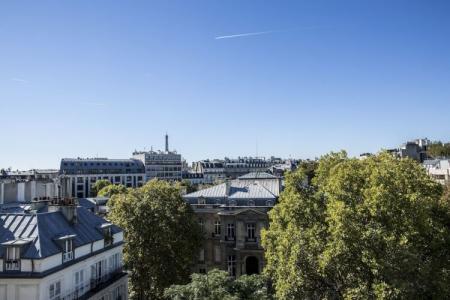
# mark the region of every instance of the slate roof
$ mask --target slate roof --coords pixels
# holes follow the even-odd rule
[[[104,219],[88,211],[84,208],[78,206],[77,211],[77,216],[78,222],[71,225],[60,211],[31,214],[33,213],[0,213],[0,245],[9,241],[23,239],[30,241],[29,245],[25,245],[21,257],[26,259],[29,258],[38,259],[47,257],[62,252],[62,250],[54,239],[66,235],[75,235],[74,242],[74,246],[77,247],[104,239],[103,235],[98,228],[101,224],[108,223]],[[113,234],[123,231],[119,227],[112,225],[111,230]],[[5,247],[0,247],[0,257],[4,257],[5,253]]]
[[[254,200],[253,205],[260,206],[266,206],[269,199],[273,204],[277,199],[280,192],[280,178],[266,173],[250,173],[228,183],[230,185],[228,195],[227,192],[227,183],[223,183],[215,186],[182,196],[185,200],[192,204],[198,204],[198,198],[205,198],[205,204],[244,205],[244,206],[249,205],[249,200]],[[260,176],[255,174],[262,174]]]
[[[277,177],[271,174],[264,172],[252,172],[239,177],[239,179],[276,179]]]

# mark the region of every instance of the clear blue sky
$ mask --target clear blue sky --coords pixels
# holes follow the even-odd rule
[[[405,140],[421,137],[450,141],[450,1],[212,1],[19,1],[5,0],[0,2],[0,107],[1,119],[0,166],[20,169],[58,167],[61,157],[93,157],[128,158],[134,149],[163,148],[163,135],[168,131],[171,145],[189,161],[215,157],[255,155],[293,157],[312,158],[332,150],[346,149],[351,155],[397,146]]]

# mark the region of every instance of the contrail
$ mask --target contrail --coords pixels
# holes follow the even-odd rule
[[[215,37],[216,40],[221,39],[226,39],[240,37],[251,36],[267,34],[277,32],[277,31],[272,30],[270,31],[253,32],[247,33],[236,34],[232,35],[220,36]]]

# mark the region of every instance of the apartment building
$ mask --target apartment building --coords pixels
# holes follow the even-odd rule
[[[28,202],[37,197],[53,197],[58,195],[59,189],[58,170],[41,170],[33,169],[35,170],[23,171],[3,171],[0,177],[0,204],[18,202]]]
[[[213,184],[225,180],[226,176],[225,172],[224,161],[220,160],[203,160],[196,162],[192,163],[192,172],[200,174],[203,174],[204,183],[209,184]]]
[[[280,178],[266,173],[250,173],[233,180],[228,180],[224,183],[209,188],[182,196],[193,207],[205,237],[203,246],[196,259],[194,272],[204,273],[212,269],[216,268],[228,271],[231,276],[238,277],[244,274],[256,274],[261,272],[265,264],[264,257],[264,251],[261,245],[260,231],[268,226],[268,218],[267,213],[277,201],[282,188]]]
[[[60,170],[60,175],[69,179],[66,189],[71,197],[84,198],[95,196],[92,193],[92,188],[96,181],[103,179],[108,180],[113,184],[121,184],[127,187],[141,187],[145,182],[145,169],[143,164],[140,160],[132,159],[118,159],[96,158],[89,158],[85,159],[81,158],[72,159],[68,158],[61,159]]]
[[[163,180],[174,181],[178,181],[182,180],[182,176],[183,162],[181,155],[174,151],[169,151],[169,147],[168,134],[165,137],[165,151],[135,151],[133,154],[133,159],[141,161],[145,165],[145,170],[146,180],[158,179]]]
[[[77,205],[76,201],[72,198],[55,198],[51,200],[45,198],[31,203],[18,212],[17,207],[13,209],[9,208],[3,209],[0,215],[1,224],[0,229],[0,299],[11,300],[21,299],[32,300],[92,299],[99,300],[123,300],[128,298],[127,288],[128,276],[122,269],[123,231],[118,227],[109,223],[102,218]]]
[[[450,184],[450,159],[436,159],[432,160],[424,160],[423,165],[427,171],[430,176],[440,183],[444,185],[446,184]]]

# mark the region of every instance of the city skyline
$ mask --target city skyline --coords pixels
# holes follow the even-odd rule
[[[449,141],[450,121],[440,113],[450,109],[450,43],[446,37],[450,35],[449,4],[446,0],[427,3],[420,1],[383,1],[368,3],[357,1],[296,1],[255,3],[198,1],[194,3],[157,1],[111,2],[103,1],[79,1],[74,3],[9,1],[0,3],[0,108],[3,123],[0,168],[26,169],[59,167],[60,158],[87,157],[130,158],[134,150],[164,149],[164,132],[169,132],[171,149],[175,149],[189,162],[210,158],[246,156],[278,156],[286,158],[314,158],[331,151],[346,150],[352,156],[397,146],[406,141],[417,138]]]

